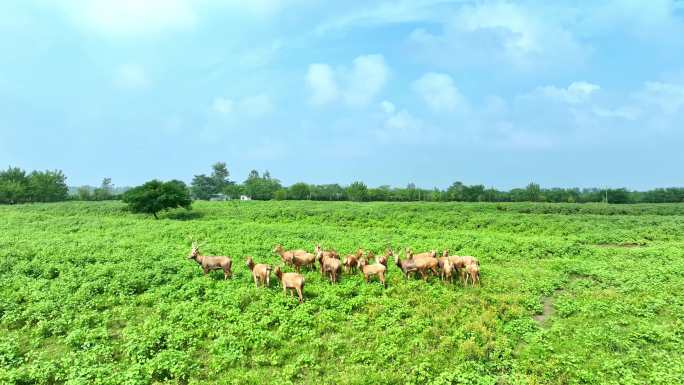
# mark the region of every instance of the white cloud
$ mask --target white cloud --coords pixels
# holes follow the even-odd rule
[[[405,110],[401,110],[397,112],[392,114],[387,118],[385,122],[385,126],[390,129],[407,130],[420,128],[421,124],[420,121],[415,118]]]
[[[602,118],[606,118],[610,119],[612,118],[619,119],[632,120],[636,120],[641,114],[641,110],[635,107],[629,106],[625,106],[621,107],[615,108],[614,109],[602,107],[595,107],[593,110],[594,114]]]
[[[549,99],[571,104],[578,104],[586,102],[590,99],[591,95],[600,90],[600,86],[587,82],[582,81],[578,82],[574,82],[566,88],[561,88],[554,86],[546,86],[537,88],[531,95],[544,97]]]
[[[196,23],[197,17],[192,1],[186,0],[78,0],[54,2],[57,6],[62,7],[76,23],[88,30],[107,36],[117,37],[138,36],[150,33],[157,33],[167,30],[181,29],[191,27]]]
[[[252,0],[248,1],[232,0],[46,0],[45,3],[61,10],[77,25],[89,32],[94,32],[100,35],[115,38],[137,38],[157,35],[168,31],[189,29],[197,24],[202,16],[213,13],[218,9],[227,9],[228,13],[248,16],[269,17],[278,13],[283,8],[284,0]]]
[[[212,105],[212,109],[216,112],[222,114],[228,114],[233,113],[234,105],[233,100],[221,97],[214,98]]]
[[[274,106],[269,96],[265,94],[261,94],[257,95],[244,98],[240,103],[240,110],[250,117],[256,118],[258,117],[262,117],[269,114],[274,111]]]
[[[433,111],[453,111],[462,103],[464,99],[455,86],[452,79],[449,75],[437,73],[427,73],[412,83],[412,88],[427,104]]]
[[[591,50],[578,41],[569,28],[564,27],[561,22],[552,16],[559,12],[551,12],[543,7],[527,7],[523,5],[506,2],[482,2],[475,5],[461,6],[450,20],[442,24],[442,32],[434,34],[420,28],[413,31],[409,37],[409,42],[415,49],[419,58],[448,67],[460,67],[470,65],[507,65],[519,70],[529,70],[552,66],[568,66],[582,64]]]
[[[393,103],[386,100],[380,103],[380,107],[383,112],[383,130],[376,130],[376,134],[384,141],[391,141],[396,138],[403,139],[415,139],[419,137],[422,131],[423,123],[404,109],[398,110]]]
[[[345,100],[352,105],[366,105],[372,100],[387,82],[389,75],[389,70],[384,61],[383,55],[370,55],[360,56],[354,59],[352,69],[348,76],[348,87],[345,93]]]
[[[440,12],[444,6],[448,6],[444,0],[400,0],[384,2],[360,9],[355,9],[346,13],[343,12],[337,13],[335,17],[320,24],[315,30],[319,33],[325,33],[331,31],[354,27],[359,25],[364,26],[369,26],[389,24],[408,23],[427,21],[435,21],[443,17],[446,13]]]
[[[306,83],[311,92],[310,100],[312,104],[320,105],[329,103],[337,99],[338,95],[338,91],[337,82],[336,83],[334,72],[330,66],[326,64],[310,64],[306,77]]]
[[[211,104],[211,110],[216,113],[228,117],[233,117],[239,115],[243,115],[252,118],[258,118],[266,116],[272,113],[276,109],[270,97],[264,93],[251,96],[245,97],[235,101],[231,99],[222,97],[216,97]]]
[[[642,90],[634,94],[635,99],[647,105],[656,107],[666,114],[673,114],[684,108],[684,85],[664,82],[646,82]]]
[[[361,106],[369,104],[377,95],[388,81],[390,71],[386,64],[382,55],[373,54],[360,56],[354,59],[351,69],[342,68],[334,69],[328,64],[315,63],[309,66],[306,77],[306,84],[311,92],[310,99],[312,104],[320,105],[327,104],[340,100],[351,106]]]
[[[124,64],[117,69],[114,79],[115,86],[126,89],[139,89],[148,87],[151,83],[144,68],[141,66],[133,64]]]
[[[394,113],[396,109],[393,103],[390,102],[385,100],[386,101],[382,101],[380,105],[381,105],[382,110],[387,114],[392,114]]]

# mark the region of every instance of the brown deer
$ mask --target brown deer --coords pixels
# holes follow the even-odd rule
[[[432,271],[437,276],[437,271],[438,263],[437,259],[433,256],[424,256],[416,259],[409,248],[407,254],[407,259],[415,261],[416,267],[421,276],[425,280],[427,280],[427,275],[428,271]],[[430,254],[436,254],[434,251]]]
[[[316,257],[314,254],[306,253],[304,254],[298,254],[293,257],[291,261],[292,265],[294,265],[295,270],[299,273],[301,268],[307,266],[313,268],[315,271],[315,265]]]
[[[328,275],[332,283],[336,283],[338,281],[338,277],[341,273],[341,267],[342,265],[339,259],[337,259],[331,256],[326,256],[323,251],[318,251],[317,257],[320,267],[321,275]]]
[[[332,250],[326,251],[322,250],[322,249],[318,243],[315,247],[315,253],[317,256],[319,252],[324,253],[322,254],[326,257],[339,259],[339,255],[336,250]]]
[[[470,285],[474,286],[476,282],[479,286],[480,282],[480,267],[476,264],[472,264],[466,265],[465,270],[466,275],[465,276],[465,283],[466,287],[469,279],[470,280],[472,284]]]
[[[442,264],[441,271],[441,276],[442,280],[447,281],[447,280],[451,283],[453,283],[453,276],[454,270],[455,270],[453,265],[449,260],[448,258],[445,258]]]
[[[432,250],[432,251],[415,254],[413,252],[410,248],[407,248],[406,251],[407,259],[410,251],[411,255],[413,256],[409,258],[416,259],[431,258],[435,258],[436,256],[436,250]]]
[[[205,276],[211,271],[221,269],[224,271],[224,280],[232,276],[231,265],[232,267],[232,261],[230,257],[226,256],[202,256],[200,253],[199,246],[193,241],[191,248],[191,252],[187,259],[194,259],[202,268]]]
[[[280,282],[283,288],[283,291],[286,295],[289,288],[291,296],[292,297],[294,296],[294,292],[296,289],[299,299],[299,304],[303,302],[304,277],[297,273],[283,273],[279,266],[274,268],[274,273]]]
[[[362,249],[358,249],[355,254],[351,254],[346,256],[343,262],[344,267],[346,272],[354,271],[357,268],[359,260],[362,256],[363,255],[363,251]]]
[[[395,262],[396,266],[400,268],[404,274],[406,279],[408,279],[410,273],[414,273],[418,271],[414,260],[410,259],[406,259],[402,260],[401,259],[398,253],[395,257]]]
[[[385,279],[386,266],[382,264],[376,263],[369,265],[366,259],[361,259],[359,262],[359,268],[363,274],[366,282],[369,282],[369,277],[377,275],[380,281],[386,289],[387,285]]]
[[[255,264],[251,256],[246,256],[246,265],[250,270],[252,274],[254,282],[256,287],[258,287],[258,283],[260,283],[264,286],[268,287],[270,284],[270,276],[272,268],[269,264]]]
[[[273,252],[278,254],[281,258],[282,262],[288,265],[292,265],[294,256],[297,255],[301,255],[308,254],[308,252],[304,250],[298,249],[300,250],[290,250],[286,251],[280,243],[274,247]]]

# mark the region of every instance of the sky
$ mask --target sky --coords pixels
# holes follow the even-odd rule
[[[106,176],[119,186],[137,185],[153,178],[191,180],[194,174],[209,173],[212,162],[226,161],[233,180],[243,181],[251,169],[267,170],[286,185],[298,182],[347,184],[360,179],[370,185],[446,187],[455,181],[501,188],[522,187],[532,181],[548,187],[623,187],[641,189],[684,185],[684,0],[488,1],[413,0],[409,1],[219,0],[10,0],[0,2],[0,166],[64,170],[69,185],[96,185]]]

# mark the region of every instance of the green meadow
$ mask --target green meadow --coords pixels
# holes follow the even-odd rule
[[[195,202],[191,211],[177,210],[160,215],[160,219],[128,213],[121,202],[80,202],[0,206],[0,384],[574,384],[684,384],[684,204],[622,205],[584,204],[376,203],[277,201],[228,202]],[[250,255],[258,262],[282,265],[273,248],[278,242],[288,249],[334,248],[345,256],[360,247],[380,255],[388,247],[420,251],[449,249],[451,254],[476,256],[481,261],[481,287],[444,283],[437,278],[406,280],[393,262],[388,269],[388,286],[385,290],[377,280],[365,283],[361,274],[343,274],[340,283],[332,286],[317,270],[305,270],[304,304],[285,295],[274,276],[269,288],[255,288],[243,256]],[[230,256],[233,260],[233,278],[225,281],[220,270],[204,276],[198,264],[188,258],[191,238],[203,241],[202,254]]]

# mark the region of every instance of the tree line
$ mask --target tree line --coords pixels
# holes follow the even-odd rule
[[[225,163],[219,162],[212,165],[212,173],[195,175],[189,187],[181,181],[160,182],[155,180],[148,182],[147,186],[156,190],[161,196],[173,190],[174,194],[186,191],[189,198],[200,200],[219,199],[238,199],[243,195],[255,200],[305,200],[328,201],[421,201],[444,202],[450,201],[469,202],[548,202],[585,203],[589,202],[628,203],[663,203],[684,202],[684,188],[659,188],[646,191],[632,191],[625,188],[602,189],[598,188],[542,188],[539,184],[531,183],[525,187],[506,190],[488,188],[483,185],[467,185],[457,181],[445,189],[425,189],[410,183],[405,187],[395,187],[387,186],[369,187],[359,180],[346,186],[338,184],[309,184],[301,182],[285,186],[267,171],[260,173],[253,169],[242,183],[231,180],[229,171]],[[66,183],[66,177],[61,170],[32,171],[28,172],[16,167],[0,170],[0,204],[14,204],[36,202],[51,202],[69,200],[126,200],[126,188],[115,188],[110,178],[104,178],[99,188],[84,186],[70,190]],[[186,194],[182,194],[182,207],[187,205]]]
[[[625,188],[602,189],[598,188],[542,188],[539,184],[531,183],[525,187],[508,190],[500,190],[482,185],[467,185],[457,181],[445,189],[434,188],[430,189],[421,188],[412,183],[403,188],[385,185],[373,188],[360,181],[354,182],[347,186],[336,184],[310,184],[299,182],[286,187],[266,170],[261,174],[253,169],[242,184],[230,180],[230,175],[225,163],[220,162],[213,165],[211,175],[195,175],[190,186],[193,198],[203,200],[218,198],[238,199],[242,195],[258,200],[273,200],[362,201],[422,201],[445,202],[449,201],[472,202],[540,202],[573,203],[603,202],[614,203],[665,203],[684,202],[684,188],[659,188],[647,191],[631,191]]]

